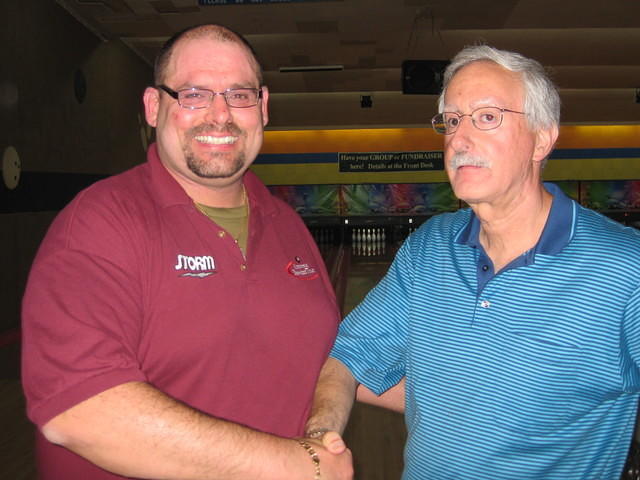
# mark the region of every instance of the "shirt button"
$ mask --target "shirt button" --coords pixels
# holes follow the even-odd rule
[[[486,270],[487,272],[489,268],[488,265],[483,265],[482,267],[482,271],[486,272]]]
[[[220,230],[218,233],[219,238],[221,238],[225,237],[226,233],[224,230]]]
[[[480,306],[483,308],[488,308],[492,305],[491,304],[488,300],[483,300],[480,302]]]
[[[245,264],[241,264],[240,266],[240,270],[243,271],[245,271],[247,269],[247,265]]]

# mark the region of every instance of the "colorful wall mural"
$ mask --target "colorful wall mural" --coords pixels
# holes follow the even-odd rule
[[[394,184],[309,185],[270,186],[272,193],[290,205],[302,216],[345,216],[406,215],[429,215],[456,210],[464,205],[455,197],[448,183]],[[640,210],[640,180],[622,180],[618,181],[561,181],[555,182],[566,194],[586,207],[605,212]]]

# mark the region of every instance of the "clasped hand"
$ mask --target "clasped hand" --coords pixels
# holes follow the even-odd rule
[[[321,438],[304,438],[304,440],[314,448],[320,459],[321,480],[352,480],[354,475],[353,468],[353,463],[351,450],[347,448],[340,434],[333,431],[325,433]],[[310,480],[314,477],[310,477]]]

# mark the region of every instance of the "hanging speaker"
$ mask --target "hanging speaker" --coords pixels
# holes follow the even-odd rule
[[[403,94],[440,94],[442,89],[444,71],[449,63],[448,61],[432,60],[405,60],[402,64],[402,88]]]

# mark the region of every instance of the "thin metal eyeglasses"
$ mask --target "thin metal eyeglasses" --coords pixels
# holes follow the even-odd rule
[[[261,88],[231,88],[221,92],[216,92],[207,89],[191,88],[175,91],[164,85],[160,85],[155,87],[164,91],[169,95],[178,101],[179,105],[183,108],[190,109],[199,109],[208,108],[216,95],[222,95],[229,107],[240,108],[246,108],[255,106],[262,97],[263,92]]]
[[[461,122],[463,117],[470,116],[473,125],[478,129],[484,131],[498,128],[502,123],[504,112],[521,114],[525,115],[525,112],[516,111],[504,108],[494,107],[481,107],[474,110],[469,114],[461,114],[454,112],[445,112],[435,115],[432,119],[432,126],[437,133],[448,135],[453,134],[457,129]]]

